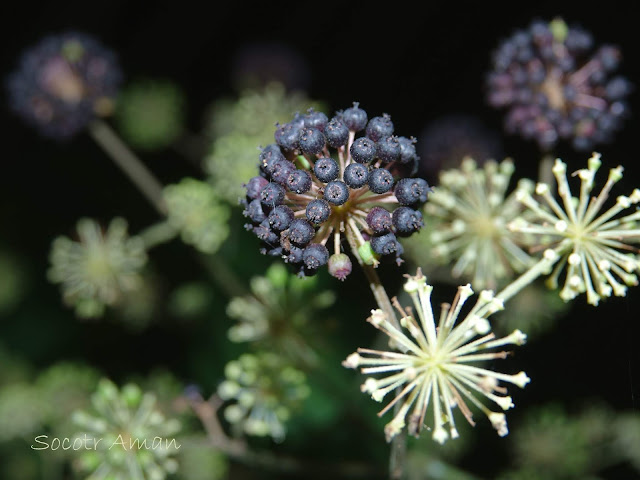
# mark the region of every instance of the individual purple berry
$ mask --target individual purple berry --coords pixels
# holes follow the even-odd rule
[[[259,176],[257,176],[250,179],[244,186],[247,192],[247,197],[251,199],[256,199],[260,197],[260,193],[269,182],[268,180]]]
[[[375,141],[370,139],[366,137],[360,137],[354,141],[350,148],[350,152],[351,156],[356,162],[365,164],[371,162],[375,158],[376,152],[376,146]]]
[[[406,206],[402,206],[395,209],[392,216],[393,224],[397,233],[405,235],[418,231],[424,224],[422,214],[418,211]]]
[[[299,146],[299,142],[301,130],[301,126],[291,123],[286,123],[286,124],[278,126],[274,136],[277,144],[283,149],[287,151],[291,151],[297,149]]]
[[[308,113],[304,117],[304,126],[309,128],[313,128],[317,129],[322,132],[324,131],[326,126],[327,126],[328,120],[327,116],[322,112],[315,111],[313,108],[309,108]]]
[[[371,246],[374,252],[380,255],[388,255],[397,251],[399,246],[396,236],[392,233],[385,234],[371,237],[370,242],[371,242]]]
[[[342,112],[341,117],[342,120],[349,130],[356,132],[363,130],[366,127],[368,118],[365,110],[359,108],[359,102],[354,102],[352,107],[346,109]]]
[[[319,154],[325,148],[325,138],[322,132],[315,128],[306,127],[301,130],[299,141],[299,147],[302,152],[306,154]]]
[[[278,246],[274,247],[262,248],[259,250],[262,255],[265,255],[275,257],[281,257],[283,253],[283,251],[282,247]]]
[[[329,253],[327,249],[324,245],[317,243],[312,243],[304,248],[303,253],[303,261],[306,267],[313,270],[317,269],[321,266],[326,265],[329,259]]]
[[[294,213],[289,206],[282,205],[277,206],[269,213],[268,218],[269,224],[272,229],[279,232],[284,230],[288,228],[294,218]]]
[[[334,117],[326,126],[324,130],[324,134],[328,145],[334,148],[338,148],[347,144],[349,136],[349,130],[343,121],[338,118]]]
[[[389,115],[387,114],[383,114],[385,115],[372,118],[368,123],[366,129],[366,136],[376,142],[384,138],[388,137],[392,135],[394,131],[394,126]]]
[[[279,237],[271,228],[268,220],[265,220],[253,229],[254,234],[262,241],[268,244],[273,245],[278,243]]]
[[[366,220],[369,227],[370,227],[374,234],[381,234],[389,232],[392,225],[392,217],[391,213],[387,210],[381,207],[376,206],[371,209],[367,215]]]
[[[344,281],[349,274],[351,273],[352,269],[352,263],[348,255],[342,253],[338,253],[330,256],[328,262],[328,268],[330,275],[336,278],[341,281]]]
[[[280,148],[278,144],[273,143],[266,146],[261,152],[259,156],[260,164],[260,169],[264,172],[269,175],[272,173],[274,164],[278,161],[286,159],[282,153]]]
[[[297,169],[290,173],[287,179],[286,184],[290,191],[299,194],[309,191],[312,185],[312,179],[310,174],[305,170]]]
[[[314,167],[314,173],[317,179],[322,182],[326,183],[331,181],[337,179],[339,172],[339,167],[335,160],[331,158],[320,158],[315,162]]]
[[[366,184],[368,180],[369,170],[367,166],[363,164],[357,163],[350,163],[345,169],[343,175],[344,182],[350,187],[355,189],[360,188]]]
[[[311,240],[315,234],[315,230],[311,224],[307,220],[301,219],[294,219],[286,231],[286,235],[289,241],[295,245],[301,247],[307,245]]]
[[[380,140],[376,143],[376,154],[379,159],[385,164],[391,163],[396,161],[400,159],[401,150],[401,146],[399,142],[397,137],[390,136],[384,138]]]
[[[331,213],[331,206],[326,200],[322,199],[316,199],[311,201],[307,204],[306,211],[306,217],[312,224],[318,225],[324,223],[329,217]]]
[[[280,185],[276,183],[270,182],[261,192],[260,197],[262,204],[268,207],[274,207],[281,204],[285,197],[286,192],[284,188]]]
[[[377,168],[372,170],[369,174],[368,181],[369,189],[373,192],[378,194],[382,194],[387,192],[391,190],[394,182],[392,174],[387,170],[383,168]]]
[[[271,176],[271,180],[281,185],[286,185],[289,177],[292,173],[296,171],[296,166],[291,162],[287,160],[281,160],[274,163],[273,166]]]
[[[261,203],[259,199],[254,199],[247,205],[243,212],[244,216],[249,218],[255,223],[259,223],[265,220],[267,216],[264,211]]]
[[[324,189],[324,198],[329,202],[335,205],[342,205],[348,201],[349,195],[349,189],[345,183],[339,180],[335,180],[328,183]]]
[[[398,181],[395,188],[394,193],[397,199],[400,204],[409,206],[418,203],[423,203],[427,201],[428,194],[431,190],[426,181],[420,178],[406,178]]]
[[[292,264],[300,264],[303,260],[303,253],[304,249],[293,245],[291,245],[285,257],[285,262]]]
[[[399,137],[398,139],[400,146],[400,157],[399,159],[400,163],[405,164],[409,163],[417,158],[416,148],[415,146],[416,140],[413,138]]]

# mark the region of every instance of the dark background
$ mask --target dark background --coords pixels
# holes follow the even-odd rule
[[[230,73],[236,52],[247,43],[278,41],[294,46],[306,59],[310,68],[309,97],[327,102],[332,111],[347,107],[356,99],[373,116],[391,112],[397,131],[417,136],[427,124],[446,114],[465,113],[479,116],[488,128],[501,133],[502,115],[485,105],[483,83],[492,49],[516,29],[527,27],[533,18],[549,19],[561,15],[568,24],[578,23],[593,34],[596,42],[620,45],[625,59],[620,71],[638,86],[638,16],[618,2],[567,4],[555,2],[512,2],[508,8],[475,3],[442,2],[366,4],[303,2],[293,4],[226,2],[199,7],[189,2],[159,1],[146,5],[122,1],[100,2],[48,2],[12,4],[4,14],[5,27],[2,31],[2,76],[15,67],[21,51],[45,35],[73,28],[91,33],[117,52],[127,80],[143,77],[169,78],[180,84],[188,95],[189,129],[199,131],[206,108],[215,99],[236,94]],[[26,306],[0,324],[0,338],[42,367],[63,357],[86,359],[116,376],[133,368],[143,371],[161,362],[180,374],[190,375],[186,361],[194,338],[162,323],[141,336],[102,325],[78,325],[71,312],[61,306],[57,288],[45,282],[48,249],[53,236],[69,233],[81,215],[107,220],[116,215],[126,216],[134,232],[158,219],[153,209],[85,134],[63,144],[43,139],[8,112],[3,91],[0,187],[0,243],[23,259],[34,279]],[[570,314],[551,335],[525,349],[517,358],[534,380],[523,396],[530,405],[560,398],[569,408],[598,398],[620,411],[640,408],[639,290],[631,289],[627,298],[611,298],[596,309],[577,300]],[[625,177],[613,194],[627,194],[640,183],[638,160],[638,92],[631,96],[631,116],[612,144],[599,147],[605,166],[625,165]],[[203,274],[184,248],[167,246],[157,268],[175,283]],[[171,152],[146,156],[145,161],[166,184],[186,176],[200,174],[195,167]],[[514,158],[519,175],[535,175],[540,152],[534,143],[504,136],[503,152]],[[589,156],[562,146],[556,151],[572,168],[580,168]]]

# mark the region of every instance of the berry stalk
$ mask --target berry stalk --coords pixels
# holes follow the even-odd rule
[[[94,120],[89,126],[88,131],[92,137],[96,142],[111,158],[114,162],[136,186],[140,190],[159,213],[164,216],[167,214],[167,208],[165,204],[162,192],[163,188],[161,183],[157,179],[119,137],[107,123],[101,120]]]

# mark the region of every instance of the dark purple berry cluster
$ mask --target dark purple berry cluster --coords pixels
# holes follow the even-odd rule
[[[551,150],[559,140],[568,140],[576,150],[590,150],[597,144],[609,142],[628,113],[627,97],[631,90],[631,84],[622,76],[612,76],[620,65],[621,54],[618,48],[606,44],[594,50],[594,41],[589,33],[578,27],[568,27],[560,18],[550,22],[534,21],[527,30],[519,30],[501,44],[493,53],[492,64],[493,69],[487,79],[488,101],[493,107],[509,109],[504,122],[507,131],[536,141],[543,150]]]
[[[351,107],[338,112],[330,119],[322,112],[310,110],[305,114],[296,114],[290,122],[276,126],[275,142],[262,149],[259,158],[259,173],[245,184],[244,215],[252,221],[245,226],[263,242],[262,253],[282,257],[302,275],[313,275],[319,268],[327,264],[332,275],[342,280],[351,272],[350,258],[342,252],[343,235],[363,261],[376,265],[382,256],[393,256],[400,265],[403,249],[397,237],[409,236],[424,226],[420,207],[427,199],[430,188],[425,179],[409,177],[415,172],[418,160],[414,139],[394,135],[394,126],[388,114],[370,118],[357,102]]]
[[[113,109],[113,104],[122,79],[122,74],[114,54],[89,35],[72,32],[47,37],[23,54],[18,69],[8,76],[7,83],[10,105],[15,112],[46,136],[60,139],[69,138],[84,128],[93,118],[110,114]]]

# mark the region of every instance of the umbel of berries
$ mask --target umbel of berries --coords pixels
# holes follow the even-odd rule
[[[94,38],[86,34],[74,32],[67,32],[62,34],[47,36],[23,54],[18,69],[8,76],[7,83],[10,104],[13,110],[45,136],[60,139],[71,137],[82,129],[97,116],[107,116],[113,112],[115,98],[122,79],[122,73],[117,63],[114,53],[104,47]]]
[[[369,119],[368,114],[355,102],[352,107],[339,111],[331,118],[321,112],[310,110],[305,114],[296,114],[290,122],[276,126],[275,142],[263,148],[259,156],[259,172],[246,183],[245,215],[252,221],[245,226],[263,242],[262,253],[282,257],[302,275],[311,275],[326,264],[333,277],[344,280],[352,270],[351,258],[342,251],[344,238],[362,262],[376,266],[382,257],[392,257],[400,264],[403,250],[398,238],[411,235],[424,225],[420,207],[427,199],[430,188],[424,179],[409,177],[415,172],[418,159],[414,139],[396,136],[390,116],[386,114]]]
[[[492,65],[493,69],[487,79],[487,96],[489,104],[494,107],[508,109],[505,119],[505,127],[507,131],[536,141],[543,150],[551,150],[559,140],[569,141],[576,150],[591,150],[595,145],[609,142],[628,114],[626,99],[631,90],[631,84],[623,76],[613,74],[619,67],[621,56],[619,49],[610,45],[603,45],[595,50],[592,35],[579,27],[569,26],[559,18],[549,22],[535,21],[525,30],[519,30],[501,44],[493,54]]]

